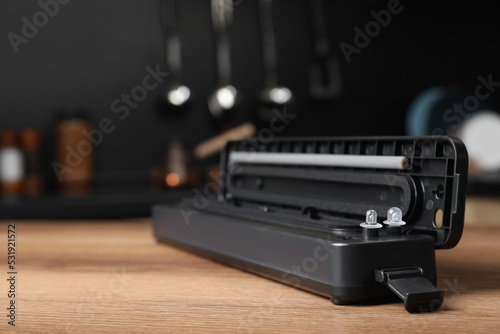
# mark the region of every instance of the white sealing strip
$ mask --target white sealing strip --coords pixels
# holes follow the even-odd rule
[[[236,152],[232,151],[229,156],[229,163],[252,164],[268,164],[291,165],[323,166],[332,167],[370,168],[385,169],[408,169],[408,159],[403,156],[381,156],[359,155],[323,154],[287,153],[257,152]]]

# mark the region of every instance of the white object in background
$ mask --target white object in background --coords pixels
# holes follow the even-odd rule
[[[23,157],[22,152],[17,148],[9,147],[7,148],[0,149],[0,181],[5,183],[10,182],[18,182],[22,180],[23,176]]]
[[[470,159],[474,161],[483,171],[495,171],[500,170],[500,115],[492,111],[483,111],[475,114],[465,121],[458,132],[458,137],[466,144]]]

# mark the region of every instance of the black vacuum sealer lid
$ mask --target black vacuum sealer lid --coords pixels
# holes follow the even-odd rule
[[[402,226],[403,233],[419,233],[433,235],[436,248],[452,248],[457,244],[462,234],[468,161],[467,151],[463,143],[457,139],[443,136],[427,137],[383,137],[335,138],[275,138],[267,143],[256,139],[229,143],[221,157],[221,172],[219,192],[219,201],[234,206],[245,206],[245,212],[252,208],[270,208],[281,213],[295,212],[297,218],[307,216],[306,221],[332,220],[343,226],[360,229],[359,224],[365,221],[367,210],[376,210],[380,223],[386,220],[388,210],[393,207],[400,208],[406,225]]]

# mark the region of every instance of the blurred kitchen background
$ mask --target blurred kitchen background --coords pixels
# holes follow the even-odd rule
[[[470,1],[447,3],[443,1],[283,0],[212,0],[145,0],[139,1],[55,0],[27,1],[5,0],[0,3],[0,119],[1,140],[0,146],[2,195],[0,218],[101,218],[149,216],[151,204],[193,195],[192,188],[217,177],[217,152],[226,138],[245,137],[252,134],[267,136],[365,136],[448,134],[459,135],[468,145],[472,160],[469,193],[474,195],[494,197],[500,195],[500,138],[500,90],[500,49],[497,44],[500,27],[496,6]],[[80,154],[67,160],[68,146]],[[64,173],[64,167],[72,167],[72,172]]]

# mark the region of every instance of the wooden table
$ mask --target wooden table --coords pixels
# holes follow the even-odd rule
[[[454,250],[438,251],[439,287],[447,290],[444,304],[440,311],[428,314],[408,314],[401,303],[348,306],[335,306],[327,299],[231,268],[156,242],[152,235],[150,220],[129,221],[73,222],[16,222],[17,240],[16,247],[17,265],[16,328],[7,325],[8,289],[6,256],[7,222],[2,222],[0,227],[1,265],[2,278],[0,286],[0,333],[141,333],[148,332],[171,333],[189,332],[240,333],[350,332],[397,333],[405,332],[468,333],[500,333],[500,227],[485,227],[475,226],[466,228],[462,241]]]

